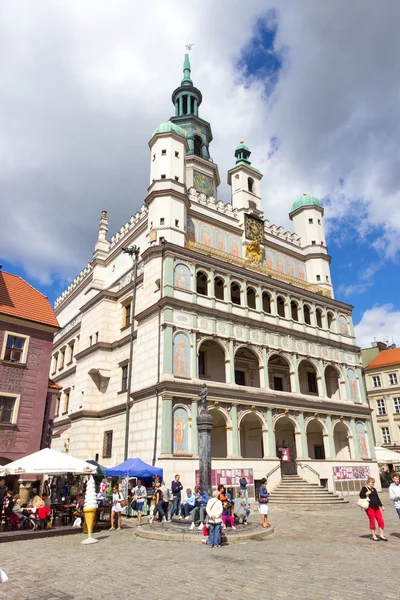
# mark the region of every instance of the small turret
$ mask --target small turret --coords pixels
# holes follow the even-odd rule
[[[305,193],[293,203],[289,217],[293,221],[294,231],[301,239],[301,245],[304,251],[306,258],[307,278],[310,283],[315,283],[321,287],[329,290],[333,295],[333,287],[331,281],[330,270],[329,266],[330,260],[327,249],[323,223],[324,210],[319,199],[314,196]]]
[[[262,176],[261,172],[251,165],[250,157],[251,153],[250,149],[245,145],[243,140],[241,140],[235,151],[236,163],[228,172],[228,183],[231,187],[232,201],[232,207],[240,211],[252,212],[258,216],[262,214],[261,205],[261,188],[260,184]]]
[[[104,253],[107,253],[109,248],[109,242],[107,241],[108,225],[108,220],[107,211],[103,210],[101,214],[100,221],[98,227],[98,238],[95,247],[94,258],[104,258]]]

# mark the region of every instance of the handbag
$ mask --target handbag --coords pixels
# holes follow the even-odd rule
[[[126,499],[122,499],[124,500],[120,501],[120,505],[122,509],[123,508],[127,506],[127,501]]]
[[[264,498],[260,497],[259,499],[259,503],[262,504],[267,504],[268,502],[268,498]]]
[[[367,497],[365,498],[359,498],[357,502],[357,504],[361,509],[366,510],[369,508],[369,498]]]
[[[136,499],[134,499],[131,504],[131,509],[133,510],[137,510],[137,503]]]

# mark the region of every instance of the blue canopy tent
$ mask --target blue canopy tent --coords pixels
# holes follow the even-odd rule
[[[106,469],[106,476],[125,477],[133,477],[147,479],[157,476],[161,479],[163,478],[163,469],[152,466],[144,462],[138,458],[130,458],[122,463],[112,468]]]

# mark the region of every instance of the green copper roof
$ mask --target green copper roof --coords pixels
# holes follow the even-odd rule
[[[183,68],[183,72],[184,76],[181,82],[181,86],[193,86],[193,83],[191,79],[191,68],[190,64],[189,55],[186,53],[185,55]]]
[[[249,148],[243,143],[243,142],[242,140],[238,146],[237,145],[236,151],[244,150],[250,152]]]
[[[243,160],[238,160],[232,168],[228,170],[232,170],[238,167],[239,166],[244,166],[251,170],[252,170],[260,174],[262,173],[256,168],[251,165],[249,161]]]
[[[315,206],[322,207],[320,200],[313,196],[306,193],[303,194],[303,195],[294,202],[291,208],[291,212],[292,212],[300,208],[308,206]]]
[[[186,133],[184,129],[174,123],[170,121],[162,123],[155,129],[155,130],[152,137],[157,134],[164,133],[175,133],[183,137],[186,137]]]

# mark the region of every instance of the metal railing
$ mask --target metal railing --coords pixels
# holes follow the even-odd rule
[[[279,469],[280,469],[280,464],[276,466],[270,471],[270,472],[266,474],[266,479],[268,479],[270,475],[271,475]]]
[[[318,477],[319,480],[320,478],[320,474],[314,469],[307,464],[303,464],[299,462],[297,462],[297,465],[302,468],[307,468]]]

